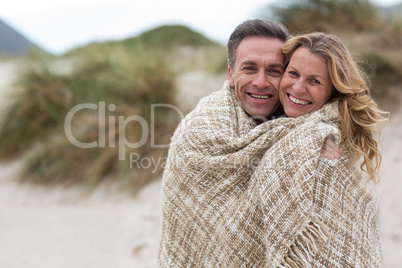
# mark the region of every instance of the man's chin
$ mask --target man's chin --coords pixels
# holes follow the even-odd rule
[[[255,112],[251,114],[246,112],[253,120],[259,123],[265,122],[269,120],[267,118],[270,116],[263,113],[255,113]]]

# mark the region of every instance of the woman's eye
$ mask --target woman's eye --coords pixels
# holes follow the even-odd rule
[[[320,81],[319,81],[316,79],[312,79],[312,82],[315,84],[321,84]]]
[[[289,71],[288,73],[292,76],[298,76],[298,73],[294,71]]]

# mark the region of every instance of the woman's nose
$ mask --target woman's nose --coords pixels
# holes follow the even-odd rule
[[[306,85],[302,79],[297,79],[293,85],[293,89],[295,93],[296,92],[302,93],[306,92]]]

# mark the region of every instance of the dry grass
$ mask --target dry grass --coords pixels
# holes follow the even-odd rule
[[[35,59],[23,70],[17,83],[18,93],[13,96],[14,101],[6,110],[0,124],[0,159],[5,160],[24,155],[25,166],[22,178],[26,181],[41,183],[55,183],[67,185],[78,184],[93,186],[106,178],[110,180],[119,180],[126,189],[137,190],[162,171],[149,168],[138,168],[130,164],[129,153],[135,153],[143,157],[161,156],[166,154],[166,149],[152,148],[151,138],[155,138],[155,144],[166,144],[178,119],[171,116],[172,111],[156,111],[154,118],[150,118],[152,104],[175,104],[175,76],[165,59],[157,53],[134,49],[130,50],[114,47],[92,51],[84,56],[70,58],[67,63],[71,67],[59,65],[59,59]],[[65,128],[66,117],[74,106],[90,103],[94,108],[79,109],[71,119],[71,127]],[[73,144],[66,132],[70,131],[75,139],[83,143],[97,143],[94,148],[81,148]],[[128,118],[134,115],[145,120],[149,131],[143,135],[145,130],[135,119],[129,122]],[[144,145],[134,148],[127,142],[138,143],[143,136],[146,141]],[[99,113],[102,106],[104,114]],[[118,160],[123,156],[126,160]],[[150,132],[152,125],[154,133]],[[100,144],[103,139],[105,144]]]
[[[212,74],[226,71],[226,49],[185,27],[176,25],[158,28],[145,33],[138,37],[116,42],[95,43],[72,50],[61,57],[53,57],[46,55],[31,54],[22,64],[11,103],[5,110],[0,121],[0,160],[5,161],[22,156],[25,162],[22,177],[24,181],[37,183],[71,185],[77,184],[92,187],[102,181],[117,181],[123,188],[136,191],[160,174],[165,164],[169,140],[180,118],[175,110],[160,107],[151,111],[153,104],[165,104],[176,105],[176,77],[177,73],[199,70]],[[64,125],[69,111],[80,104],[91,104],[93,108],[81,109],[75,113],[67,130]],[[97,143],[93,148],[79,148],[71,140],[71,135],[79,142],[87,144]],[[132,116],[144,119],[148,129],[135,120]],[[163,148],[155,148],[154,144],[167,146]],[[104,114],[100,120],[100,110],[102,106]],[[132,146],[141,141],[145,142],[140,146]],[[130,162],[131,155],[134,161]],[[126,121],[131,117],[132,121]]]

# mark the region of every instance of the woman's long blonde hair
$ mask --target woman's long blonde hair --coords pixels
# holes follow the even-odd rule
[[[286,66],[288,65],[291,56],[296,49],[300,47],[304,47],[309,49],[311,53],[321,56],[326,60],[327,68],[335,91],[329,102],[338,101],[341,135],[342,139],[352,150],[355,154],[352,166],[363,156],[362,162],[360,168],[369,175],[369,181],[379,182],[379,170],[382,158],[381,153],[379,152],[377,143],[373,136],[374,131],[380,133],[380,126],[384,125],[388,119],[385,117],[388,113],[381,111],[378,107],[376,102],[372,98],[367,84],[365,75],[340,39],[335,35],[317,32],[294,37],[288,40],[283,48]]]

